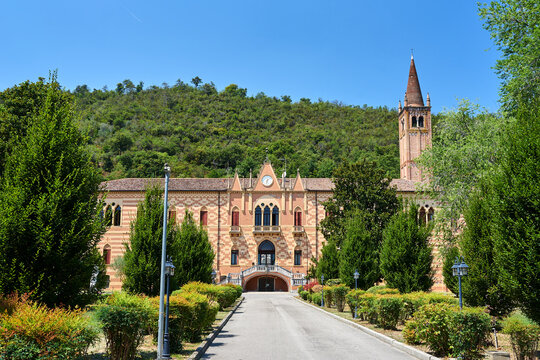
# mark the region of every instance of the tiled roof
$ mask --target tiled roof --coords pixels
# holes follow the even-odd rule
[[[225,191],[232,187],[233,182],[233,178],[171,178],[169,182],[169,191]],[[104,191],[144,191],[150,184],[159,184],[163,187],[164,181],[163,177],[159,179],[131,178],[120,179],[103,182],[102,185]],[[302,180],[305,189],[309,191],[333,191],[334,185],[330,178],[303,178]],[[393,179],[390,184],[400,192],[415,192],[417,182],[403,179]],[[286,187],[290,189],[294,186],[296,178],[285,178]],[[240,178],[243,189],[249,186],[249,178]],[[282,180],[280,177],[277,182],[281,185]],[[255,183],[255,177],[252,181],[252,187]]]

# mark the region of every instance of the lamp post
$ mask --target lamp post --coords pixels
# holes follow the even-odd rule
[[[168,205],[168,186],[170,174],[170,167],[166,163],[164,167],[165,175],[165,182],[164,205],[163,222],[162,243],[160,289],[159,317],[158,322],[158,336],[157,359],[161,360],[163,349],[163,320],[165,284],[165,274],[166,252],[167,221]]]
[[[321,306],[322,307],[324,307],[324,276],[322,273],[321,278],[322,293]]]
[[[357,281],[359,277],[359,274],[357,270],[356,269],[353,275],[355,280],[355,293],[357,289]],[[356,320],[357,316],[357,301],[355,301],[355,310],[354,317]]]
[[[170,257],[169,256],[166,262],[166,269],[165,269],[167,293],[166,309],[166,313],[164,331],[163,344],[162,359],[170,359],[170,347],[168,327],[169,317],[169,309],[170,287],[170,277],[174,276],[175,268]]]
[[[453,275],[458,277],[459,289],[459,301],[460,309],[462,309],[462,294],[461,277],[463,276],[467,276],[469,267],[464,261],[463,257],[456,257],[454,264],[452,267]]]

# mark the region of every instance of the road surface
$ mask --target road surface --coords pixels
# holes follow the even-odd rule
[[[202,359],[231,360],[278,360],[291,359],[298,360],[309,359],[340,360],[351,359],[374,360],[407,360],[415,358],[359,330],[345,324],[321,312],[294,299],[291,293],[244,293],[245,300],[207,350]]]

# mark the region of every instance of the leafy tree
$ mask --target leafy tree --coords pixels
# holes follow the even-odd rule
[[[432,260],[433,262],[432,249],[428,241],[431,231],[431,226],[422,223],[418,219],[418,207],[412,204],[406,211],[398,212],[390,221],[383,233],[383,241],[380,254],[380,268],[384,279],[388,285],[393,288],[397,288],[401,293],[407,293],[415,291],[430,291],[433,281]]]
[[[339,271],[341,280],[350,287],[354,287],[355,283],[353,275],[356,270],[359,271],[358,288],[363,289],[368,289],[380,280],[379,259],[379,243],[368,228],[370,228],[369,215],[360,211],[356,211],[353,215],[349,217],[345,223],[345,237],[340,254]]]
[[[369,218],[370,231],[376,243],[380,244],[382,237],[382,230],[390,218],[397,210],[399,205],[395,190],[390,187],[390,180],[386,178],[383,170],[377,167],[376,163],[364,160],[354,163],[343,162],[335,171],[333,180],[335,185],[333,196],[324,205],[328,215],[320,222],[321,230],[326,239],[334,241],[338,247],[342,244],[346,229],[346,218],[359,209],[365,217]]]
[[[186,210],[185,216],[180,228],[176,235],[175,245],[173,251],[176,255],[177,259],[174,263],[176,267],[178,281],[180,286],[191,281],[199,281],[209,283],[212,281],[212,269],[214,257],[214,253],[211,245],[209,241],[207,232],[196,224],[191,213]]]
[[[202,80],[200,77],[196,76],[197,77],[192,78],[191,82],[194,84],[195,88],[198,88],[199,84],[203,81]]]
[[[125,251],[122,268],[124,278],[123,289],[136,294],[144,294],[148,296],[157,296],[160,291],[160,283],[162,248],[163,216],[163,190],[156,186],[146,189],[145,200],[138,205],[136,220],[131,223],[130,241],[124,244]],[[167,254],[171,255],[174,264],[178,259],[178,254],[172,250],[176,231],[173,222],[167,222]],[[172,277],[171,290],[177,289],[176,277]]]
[[[490,33],[503,57],[497,61],[495,69],[502,80],[501,99],[506,110],[515,113],[520,105],[529,108],[538,108],[540,100],[540,30],[540,3],[535,0],[500,0],[487,3],[480,3],[479,10],[481,18],[485,21],[484,28]]]
[[[40,78],[35,82],[26,81],[18,85],[0,92],[0,178],[3,173],[7,158],[14,147],[25,137],[33,119],[42,108],[47,98],[47,89],[54,83],[46,83],[44,78]],[[59,104],[67,105],[72,103],[72,99],[68,93],[59,91],[57,95]],[[60,87],[57,83],[53,85]]]
[[[439,200],[442,206],[437,215],[438,230],[441,234],[446,230],[454,231],[461,224],[458,220],[468,204],[469,196],[480,180],[490,177],[500,158],[501,142],[503,138],[504,130],[510,122],[502,116],[492,114],[467,101],[462,101],[457,109],[441,115],[434,131],[433,144],[431,148],[424,151],[418,161],[421,166],[430,170],[430,180],[426,185],[431,197]]]
[[[493,235],[493,218],[491,196],[486,185],[480,184],[479,188],[471,198],[469,205],[464,214],[466,225],[459,243],[461,251],[467,264],[470,266],[469,273],[462,281],[463,291],[463,297],[467,304],[473,306],[489,306],[491,315],[498,316],[506,314],[512,309],[513,303],[505,294],[498,281],[499,270],[494,264],[495,257]]]
[[[321,250],[321,257],[318,259],[316,271],[316,276],[320,284],[322,274],[327,279],[334,279],[339,277],[339,256],[338,251],[336,245],[333,241],[327,241],[323,246]]]
[[[96,247],[104,230],[99,214],[100,202],[98,198],[98,191],[102,178],[92,165],[83,138],[73,123],[72,107],[56,80],[56,74],[52,74],[48,84],[41,80],[36,84],[24,83],[15,89],[4,92],[4,102],[11,104],[12,114],[18,109],[23,110],[19,115],[27,121],[27,135],[14,142],[12,152],[7,158],[4,175],[0,185],[0,293],[25,292],[31,293],[31,297],[50,306],[62,304],[68,306],[84,305],[94,300],[105,284],[103,259]],[[90,288],[91,279],[96,280],[95,286]],[[33,99],[42,99],[32,104]]]
[[[504,156],[499,170],[493,180],[493,190],[495,262],[500,276],[500,283],[506,293],[514,299],[527,315],[537,322],[540,322],[540,161],[540,116],[537,109],[519,109],[516,116],[517,121],[509,130],[504,146]]]

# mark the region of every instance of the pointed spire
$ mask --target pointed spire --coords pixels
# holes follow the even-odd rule
[[[402,111],[402,107],[401,100],[399,100],[398,103],[399,103],[398,110],[400,113]]]
[[[426,102],[427,106],[430,107],[431,105],[429,92],[427,93]]]
[[[409,106],[424,106],[424,104],[419,82],[417,74],[413,55],[411,53],[411,59],[409,75],[406,94],[406,99]]]

